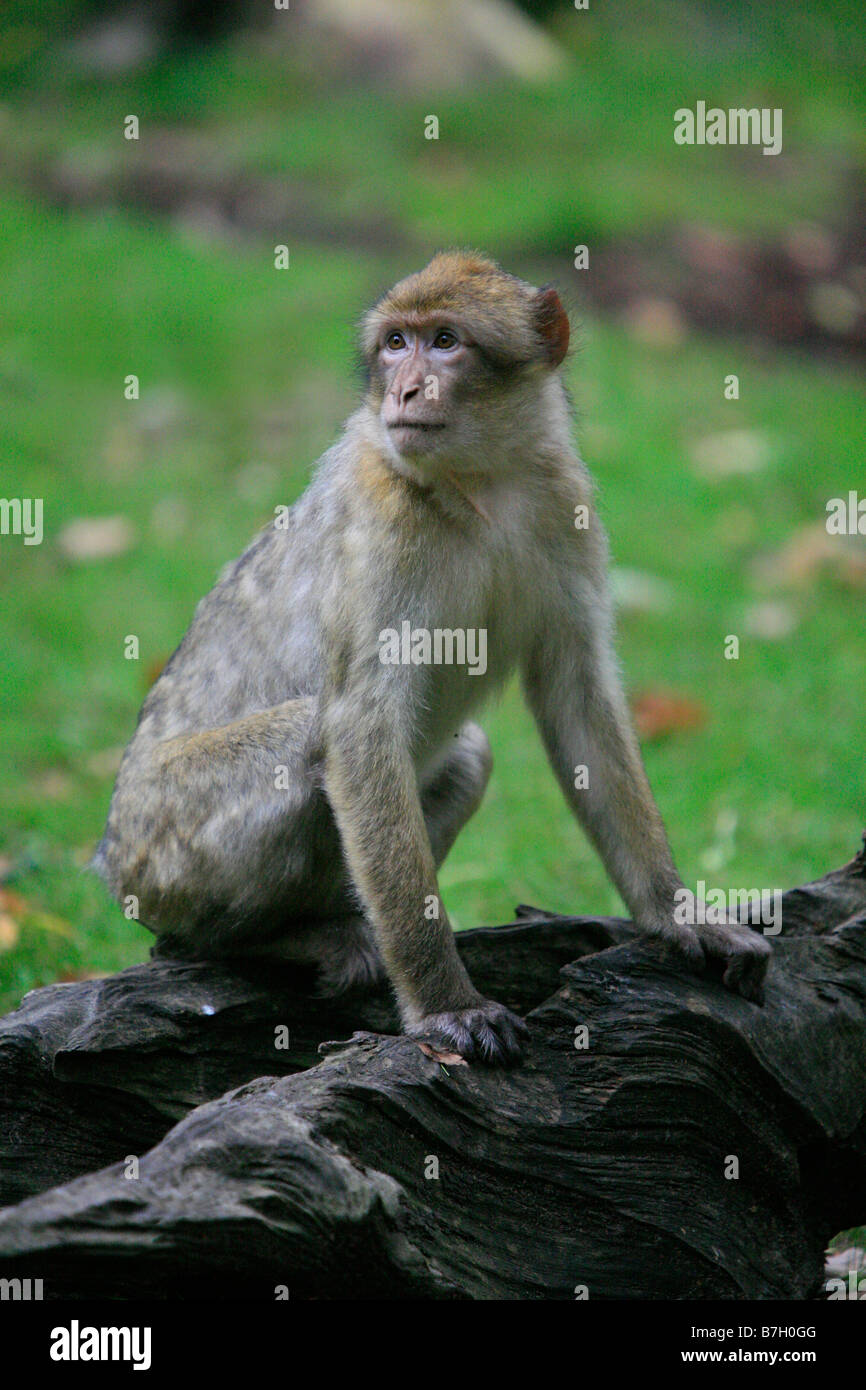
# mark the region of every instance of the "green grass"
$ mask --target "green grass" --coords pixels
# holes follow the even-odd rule
[[[314,67],[239,40],[103,84],[72,74],[53,42],[65,7],[53,0],[37,12],[14,0],[0,42],[0,284],[0,495],[44,497],[46,538],[41,548],[0,537],[0,735],[4,772],[0,852],[14,867],[8,884],[30,903],[16,942],[0,935],[0,1008],[12,1008],[27,989],[67,974],[113,970],[146,957],[150,935],[124,918],[84,866],[103,826],[113,778],[95,758],[128,740],[152,669],[181,639],[197,600],[278,503],[292,501],[357,397],[351,325],[378,290],[439,244],[477,244],[526,275],[556,270],[568,299],[580,302],[581,278],[571,268],[571,246],[626,232],[664,237],[669,224],[692,220],[746,233],[776,233],[793,221],[834,219],[864,158],[863,33],[853,6],[793,4],[756,20],[750,6],[639,6],[560,15],[557,25],[575,54],[572,72],[544,90],[514,86],[422,97],[340,86],[326,56]],[[669,613],[622,616],[619,644],[629,690],[670,686],[706,705],[706,726],[645,747],[646,761],[685,880],[762,888],[800,883],[846,860],[856,848],[864,817],[862,688],[866,654],[863,595],[824,578],[788,595],[798,626],[781,642],[748,638],[743,615],[757,597],[751,561],[824,515],[825,500],[861,483],[866,397],[848,367],[691,335],[677,350],[651,350],[617,327],[587,318],[567,372],[584,453],[594,472],[617,563],[664,578],[674,595]],[[565,808],[514,687],[485,719],[497,759],[489,794],[441,874],[446,903],[458,927],[508,919],[518,900],[578,913],[621,909],[614,892]],[[304,240],[302,219],[290,228],[292,270],[278,275],[266,243],[206,241],[166,219],[101,210],[60,215],[38,196],[58,163],[124,175],[165,132],[182,133],[193,169],[279,180],[338,233],[329,247]],[[678,149],[672,142],[673,109],[696,101],[784,107],[785,154],[772,160],[753,150]],[[756,430],[769,440],[769,463],[754,475],[709,482],[694,470],[690,448],[703,435],[729,427]],[[119,558],[71,567],[56,540],[71,519],[116,514],[134,524],[136,544]],[[738,818],[723,867],[705,868],[723,812]],[[381,251],[358,251],[357,227],[378,228]],[[141,117],[139,146],[121,140],[126,113]],[[739,373],[741,401],[723,400],[722,378]],[[740,661],[722,659],[727,633],[742,635]],[[141,401],[124,400],[123,378],[139,374]],[[440,117],[440,141],[423,140],[424,116]],[[123,660],[123,639],[139,636],[141,660]]]
[[[14,1007],[26,989],[72,974],[111,971],[147,957],[149,933],[125,919],[84,866],[103,827],[113,779],[104,759],[128,740],[152,670],[179,642],[197,601],[278,503],[293,501],[357,397],[351,325],[379,290],[441,244],[477,244],[529,277],[556,274],[569,302],[580,303],[581,277],[571,269],[571,247],[612,235],[666,236],[669,225],[695,221],[746,234],[777,234],[795,221],[838,225],[866,161],[863,21],[846,0],[759,8],[743,3],[596,5],[578,16],[562,5],[553,21],[575,58],[569,74],[542,90],[512,85],[422,97],[344,85],[330,48],[314,64],[241,38],[102,83],[74,74],[56,40],[70,14],[89,0],[8,1],[0,43],[0,495],[45,498],[45,542],[38,548],[0,537],[0,746],[4,752],[0,855],[13,866],[7,886],[28,901],[15,940],[0,914],[0,1010]],[[676,350],[649,349],[613,325],[585,318],[567,370],[583,452],[595,474],[616,563],[663,578],[673,594],[670,612],[622,616],[619,645],[629,691],[670,686],[706,706],[706,726],[644,747],[647,765],[686,883],[784,888],[819,875],[852,855],[864,823],[863,594],[825,576],[780,596],[796,613],[795,631],[781,642],[748,637],[743,617],[758,598],[752,562],[824,516],[826,499],[862,485],[866,395],[849,367],[692,335]],[[621,911],[614,891],[566,810],[515,687],[485,718],[497,761],[487,799],[442,870],[443,893],[455,926],[506,920],[519,900],[568,912]],[[296,209],[287,228],[293,268],[275,273],[270,243],[209,241],[167,219],[102,209],[61,215],[39,197],[61,169],[102,170],[115,186],[168,134],[192,169],[218,177],[275,180],[335,239],[315,245]],[[696,102],[783,107],[784,154],[674,147],[673,110]],[[756,430],[768,443],[767,465],[753,475],[709,481],[693,468],[693,443],[723,428]],[[135,526],[135,545],[118,558],[70,566],[56,540],[69,520],[122,514]],[[705,856],[720,844],[720,818],[735,813],[736,827],[715,870]],[[128,112],[142,120],[138,146],[120,138]],[[724,401],[723,377],[738,372],[742,400]],[[740,660],[723,660],[726,634],[741,635]],[[141,400],[123,399],[127,373],[140,376]],[[422,138],[426,114],[439,116],[439,142]],[[123,659],[124,637],[139,636],[141,660]]]
[[[4,762],[3,851],[17,867],[10,885],[49,917],[26,918],[19,941],[0,955],[0,1000],[11,1008],[26,989],[68,972],[111,970],[146,956],[150,935],[123,917],[83,866],[104,822],[112,776],[88,767],[92,756],[124,744],[132,730],[151,666],[174,649],[198,599],[279,502],[293,500],[356,397],[349,327],[373,289],[395,270],[383,261],[299,246],[285,276],[273,271],[266,247],[197,246],[169,226],[121,216],[53,214],[9,194],[1,202],[0,270],[7,292],[0,372],[2,494],[45,498],[45,542],[37,548],[3,537],[0,568]],[[745,886],[787,886],[820,874],[854,852],[862,823],[862,675],[866,656],[861,594],[823,580],[789,596],[800,624],[782,643],[749,639],[743,629],[743,611],[756,594],[749,565],[756,553],[779,546],[799,525],[822,520],[826,499],[856,486],[866,404],[858,379],[844,368],[691,337],[676,351],[649,350],[616,328],[588,320],[568,372],[586,457],[595,473],[616,562],[663,577],[675,595],[669,614],[623,617],[620,646],[629,689],[669,685],[705,703],[707,727],[646,747],[646,760],[686,881],[708,876],[701,862],[724,809],[739,816],[731,857],[714,881]],[[507,919],[520,900],[564,911],[617,911],[616,896],[564,807],[516,689],[509,689],[487,720],[497,762],[488,797],[442,871],[445,899],[459,926]],[[758,430],[772,442],[767,467],[749,477],[711,481],[696,475],[689,452],[696,437],[728,427]],[[57,533],[71,519],[111,514],[125,515],[137,530],[134,548],[115,559],[70,566],[57,548]],[[721,381],[731,369],[740,373],[741,401],[724,401]],[[742,634],[740,661],[723,660],[723,641],[730,631]],[[141,401],[123,399],[123,377],[134,370],[141,378]],[[123,659],[123,638],[139,636],[141,661]]]
[[[596,7],[579,17],[565,7],[558,27],[574,61],[562,78],[544,87],[508,83],[479,90],[443,90],[424,96],[345,82],[334,46],[323,45],[314,66],[291,46],[271,51],[249,37],[167,58],[144,70],[106,81],[84,76],[64,61],[53,20],[21,14],[17,42],[0,43],[0,74],[15,101],[0,112],[0,146],[6,146],[6,168],[45,174],[58,164],[125,175],[147,158],[160,131],[183,128],[186,152],[196,170],[289,178],[311,208],[326,218],[374,220],[384,237],[426,246],[456,240],[496,248],[501,255],[525,252],[560,257],[568,267],[573,243],[636,230],[658,234],[673,221],[715,221],[741,232],[774,231],[803,216],[822,217],[839,206],[851,165],[864,166],[866,95],[862,72],[866,40],[854,6],[792,3],[777,15],[768,7],[705,5],[703,18],[687,4]],[[700,99],[711,105],[783,108],[784,151],[774,159],[758,149],[680,148],[673,143],[673,112]],[[138,114],[142,138],[136,143],[121,138],[126,114]],[[440,120],[439,141],[423,138],[428,113]],[[15,61],[26,50],[25,31],[33,53],[29,62]]]

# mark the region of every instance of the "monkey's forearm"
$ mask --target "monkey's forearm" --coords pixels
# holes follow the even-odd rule
[[[652,929],[669,922],[676,892],[682,885],[671,852],[664,825],[650,788],[635,738],[623,712],[602,707],[593,725],[572,735],[579,754],[568,762],[560,756],[560,781],[570,774],[566,790],[571,804],[638,925]],[[574,786],[582,779],[573,772],[578,763],[586,768],[588,786]]]
[[[562,658],[550,653],[526,678],[526,693],[549,758],[567,800],[600,855],[609,874],[639,927],[661,931],[671,918],[675,894],[682,885],[646,774],[621,690],[612,678],[608,684],[599,679],[598,672],[612,669],[612,663],[600,657],[571,669]],[[572,692],[567,700],[563,690]]]
[[[562,693],[576,676],[566,656],[552,657],[546,680],[538,664],[527,673],[527,693],[555,771],[569,801],[597,849],[638,926],[674,944],[696,965],[713,956],[724,965],[724,982],[750,1000],[760,1003],[769,952],[768,943],[747,926],[732,922],[710,925],[677,920],[676,896],[682,886],[645,773],[622,691],[615,677],[613,663],[602,655],[578,672],[581,697],[566,703]]]
[[[581,740],[578,757],[567,760],[561,754],[557,774],[571,806],[599,853],[610,876],[624,900],[637,925],[650,930],[663,930],[673,911],[675,894],[682,884],[672,856],[662,820],[651,791],[637,750],[617,732],[607,731],[600,742]],[[586,767],[587,786],[575,788],[575,768]]]
[[[416,1022],[426,1015],[469,1008],[480,1000],[457,954],[450,926],[439,898],[435,867],[416,787],[414,768],[408,754],[384,730],[369,733],[331,722],[326,743],[325,776],[327,793],[337,822],[351,877],[373,926],[406,1025]]]

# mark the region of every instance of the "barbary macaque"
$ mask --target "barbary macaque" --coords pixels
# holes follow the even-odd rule
[[[366,396],[298,502],[265,528],[200,603],[188,632],[152,688],[123,759],[95,866],[118,899],[136,898],[141,921],[192,957],[269,957],[317,964],[323,991],[338,992],[388,976],[407,1032],[470,1059],[507,1064],[519,1059],[527,1028],[509,1009],[477,992],[461,962],[438,888],[437,871],[484,794],[492,767],[489,743],[471,714],[517,668],[557,780],[640,928],[671,943],[693,962],[722,957],[726,985],[759,1002],[770,946],[759,933],[737,923],[685,925],[673,919],[674,895],[682,888],[642,764],[613,655],[606,535],[593,509],[591,481],[571,442],[569,404],[558,371],[569,346],[569,320],[554,289],[536,289],[477,255],[449,251],[396,285],[365,315],[361,339],[369,376]]]

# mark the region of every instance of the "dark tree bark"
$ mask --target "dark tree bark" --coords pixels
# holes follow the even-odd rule
[[[461,934],[458,946],[478,987],[530,1016],[532,1044],[525,1065],[509,1073],[437,1062],[403,1036],[384,993],[321,1002],[304,974],[157,959],[111,978],[37,990],[0,1024],[0,1202],[0,1277],[44,1278],[46,1297],[273,1298],[276,1285],[298,1298],[572,1298],[583,1285],[591,1298],[809,1298],[820,1292],[825,1242],[837,1231],[866,1220],[866,861],[863,850],[848,866],[784,895],[782,933],[776,940],[762,1009],[728,993],[713,974],[698,979],[616,919],[560,918],[526,909],[516,924]]]

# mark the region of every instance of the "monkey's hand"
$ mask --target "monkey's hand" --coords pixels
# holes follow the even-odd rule
[[[520,1061],[524,1044],[530,1033],[522,1020],[503,1005],[480,996],[471,1006],[456,1011],[428,1014],[415,1023],[406,1027],[406,1033],[417,1040],[427,1042],[439,1050],[456,1052],[470,1062],[475,1061],[488,1065],[511,1066]]]
[[[684,955],[695,968],[700,969],[714,961],[720,961],[724,967],[723,982],[726,987],[757,1004],[762,1004],[764,999],[764,980],[771,952],[771,945],[761,933],[742,923],[730,922],[690,925],[669,922],[657,935]]]

